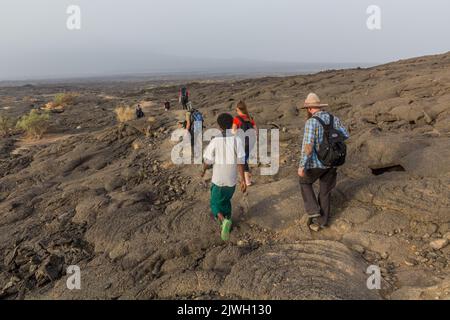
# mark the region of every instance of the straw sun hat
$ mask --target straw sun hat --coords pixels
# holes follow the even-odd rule
[[[317,94],[313,93],[310,93],[307,97],[305,101],[303,106],[301,107],[302,109],[311,108],[320,108],[328,106],[328,104],[321,104],[320,99]]]

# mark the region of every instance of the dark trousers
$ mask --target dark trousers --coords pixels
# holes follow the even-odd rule
[[[321,225],[327,225],[330,214],[331,200],[331,193],[336,185],[337,172],[337,168],[322,169],[314,168],[305,171],[305,177],[300,177],[300,182],[301,192],[304,203],[304,207],[306,212],[310,217],[318,214],[322,215],[319,219]],[[320,182],[320,186],[319,197],[317,198],[314,192],[313,185],[318,179]]]
[[[249,161],[250,155],[250,148],[248,143],[246,143],[245,146],[245,159],[244,168],[244,172],[246,172],[250,173]]]
[[[181,103],[183,107],[183,110],[187,110],[188,109],[187,107],[188,101],[189,103],[189,98],[187,97],[182,97],[181,99]]]

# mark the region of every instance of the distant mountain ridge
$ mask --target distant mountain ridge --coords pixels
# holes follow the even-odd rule
[[[277,62],[235,58],[223,59],[184,57],[172,55],[166,55],[140,51],[128,52],[124,50],[107,50],[95,53],[96,58],[92,59],[92,52],[55,52],[51,54],[33,53],[34,57],[32,61],[23,57],[8,62],[7,70],[0,70],[0,81],[18,81],[49,79],[63,79],[78,78],[145,75],[172,74],[278,74],[309,73],[321,71],[327,69],[339,69],[360,66],[367,66],[372,64],[342,63],[315,63]]]

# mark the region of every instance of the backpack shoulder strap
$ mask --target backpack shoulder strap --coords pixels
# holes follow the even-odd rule
[[[334,116],[332,114],[328,113],[328,114],[330,118],[330,123],[329,125],[331,129],[334,128]]]
[[[249,124],[252,128],[253,126],[252,122],[251,120],[253,119],[246,120],[240,116],[239,115],[236,117],[240,120],[242,125],[245,123]]]
[[[238,115],[239,116],[236,116],[240,121],[242,124],[246,122],[242,117]]]
[[[327,130],[329,129],[329,125],[326,124],[320,117],[316,116],[312,117],[312,119],[314,119],[318,121],[326,131]]]
[[[329,124],[325,124],[325,123],[320,117],[316,116],[312,117],[312,118],[317,120],[322,126],[325,130],[328,130],[334,127],[334,116],[332,114],[328,113],[326,114],[328,114],[330,118],[330,122]]]

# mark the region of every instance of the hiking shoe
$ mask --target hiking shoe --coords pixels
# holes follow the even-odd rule
[[[224,219],[222,223],[221,239],[224,241],[228,241],[229,240],[232,223],[232,221],[228,219]]]
[[[313,220],[315,220],[314,222],[320,225],[321,228],[326,228],[328,225],[328,221],[322,216],[319,218]]]
[[[313,223],[309,225],[309,227],[312,231],[316,232],[320,231],[320,227],[321,229],[320,225],[317,224],[317,223]]]

